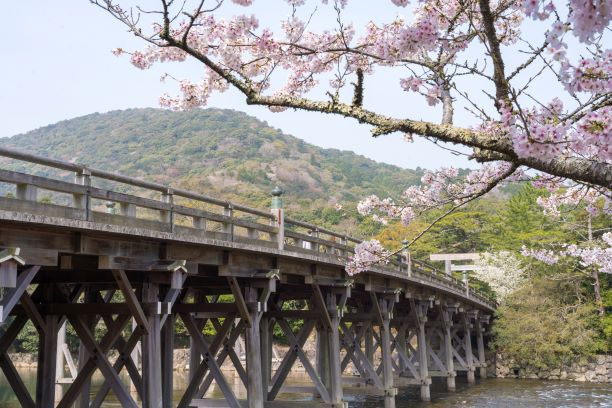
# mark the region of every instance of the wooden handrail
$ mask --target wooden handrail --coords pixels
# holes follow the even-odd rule
[[[277,217],[269,211],[254,208],[182,189],[177,189],[161,184],[102,170],[91,168],[80,164],[61,161],[0,146],[0,156],[62,170],[72,171],[79,175],[108,180],[161,193],[166,196],[179,197],[221,207],[229,211],[222,214],[176,204],[171,200],[159,200],[127,194],[90,186],[0,169],[0,181],[17,185],[26,184],[44,189],[67,194],[84,195],[94,199],[113,201],[121,204],[172,213],[189,217],[198,218],[230,226],[228,236],[229,240],[234,241],[234,226],[270,235],[271,240],[278,231],[278,227],[273,224]],[[313,237],[297,231],[285,230],[284,237],[311,242],[312,248],[303,250],[319,252],[321,246],[341,251],[344,257],[353,252],[352,244],[360,244],[362,240],[312,224],[284,216],[284,225],[308,229],[316,233]],[[411,259],[414,276],[421,276],[456,289],[465,290],[465,284],[453,277],[442,274],[433,266],[423,261]],[[400,255],[398,259],[394,259],[389,266],[381,268],[397,273],[397,269],[404,271],[409,269],[404,256]],[[268,225],[235,216],[235,211],[264,218],[273,222]],[[469,287],[469,294],[481,301],[494,306],[494,303],[480,292]],[[322,234],[342,240],[334,241],[320,236]],[[91,211],[88,205],[85,211]]]

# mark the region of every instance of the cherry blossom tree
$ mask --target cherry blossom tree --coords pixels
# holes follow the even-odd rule
[[[494,253],[484,253],[479,260],[474,263],[479,267],[473,273],[475,277],[487,283],[496,294],[499,300],[503,301],[506,296],[515,290],[527,280],[527,273],[524,265],[519,257],[514,253],[507,251],[501,251]]]
[[[129,8],[117,0],[90,0],[127,26],[129,30],[147,44],[142,50],[115,49],[115,55],[128,55],[133,65],[144,70],[158,63],[193,61],[201,65],[201,78],[177,78],[169,73],[166,77],[175,81],[179,91],[159,97],[161,105],[173,109],[189,109],[205,106],[211,95],[233,88],[243,95],[247,104],[266,106],[273,111],[295,109],[337,115],[355,120],[371,128],[373,137],[402,133],[407,140],[421,137],[448,149],[455,145],[469,149],[468,157],[482,166],[460,179],[456,168],[446,168],[425,173],[420,187],[410,187],[393,198],[365,197],[358,210],[383,222],[395,218],[406,224],[427,209],[443,207],[450,211],[510,180],[527,180],[546,185],[553,195],[541,199],[548,212],[555,212],[555,199],[569,190],[574,199],[609,201],[612,195],[612,50],[606,48],[611,36],[612,5],[606,0],[413,0],[390,0],[397,9],[397,15],[384,21],[376,20],[377,3],[389,0],[363,2],[343,0],[266,0],[266,7],[287,7],[287,17],[280,22],[267,20],[265,14],[248,14],[256,0],[160,0],[158,9],[149,9],[151,2]],[[394,98],[405,103],[406,111],[398,118],[368,104],[369,83],[390,72],[398,78]],[[374,240],[360,245],[348,271],[354,274],[374,260],[387,258],[391,254]],[[423,120],[412,116],[409,107],[427,102],[440,120]],[[359,7],[372,9],[372,21],[359,26],[351,22],[352,9]],[[459,109],[470,114],[469,120],[457,113]]]

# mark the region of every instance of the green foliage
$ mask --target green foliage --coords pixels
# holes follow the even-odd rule
[[[493,327],[494,340],[493,346],[503,352],[506,357],[513,359],[519,365],[530,365],[538,367],[558,365],[578,357],[588,356],[597,352],[605,352],[607,348],[605,343],[598,335],[598,320],[594,304],[581,302],[574,296],[576,288],[566,281],[555,281],[544,278],[535,278],[526,285],[509,295],[505,303],[498,308],[496,321]]]
[[[130,109],[86,116],[64,121],[23,134],[3,139],[2,145],[45,156],[82,163],[92,167],[103,169],[183,188],[255,207],[264,208],[270,206],[270,192],[277,183],[284,191],[288,216],[299,218],[318,210],[321,217],[309,215],[307,221],[318,222],[323,221],[327,227],[346,228],[338,214],[323,211],[337,202],[354,207],[346,216],[357,222],[358,217],[354,209],[357,200],[371,194],[386,196],[396,193],[399,186],[405,187],[419,183],[423,171],[407,170],[374,161],[347,151],[319,148],[271,127],[263,122],[238,111],[215,109],[196,109],[185,113],[158,109]],[[0,159],[3,166],[17,170],[49,175],[50,171],[41,167]],[[54,176],[66,179],[73,177],[66,172],[55,172]],[[349,232],[360,235],[370,231],[354,227]],[[113,184],[112,188],[121,190],[124,186]],[[102,187],[110,187],[95,180]]]

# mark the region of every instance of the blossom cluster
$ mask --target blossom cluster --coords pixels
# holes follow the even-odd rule
[[[426,171],[421,179],[421,185],[408,187],[402,194],[399,202],[389,198],[382,199],[375,195],[369,196],[359,202],[357,209],[361,215],[371,215],[374,220],[386,224],[389,219],[399,219],[403,225],[407,225],[420,213],[449,204],[457,206],[462,205],[491,188],[491,186],[507,176],[510,167],[509,163],[501,162],[499,163],[489,163],[476,170],[471,171],[464,177],[459,177],[458,169],[453,167],[443,168],[436,171]]]
[[[370,240],[359,243],[355,248],[355,253],[349,260],[345,268],[346,271],[350,276],[366,270],[376,264],[384,264],[388,263],[391,253],[383,247],[379,241],[375,240]]]
[[[526,281],[527,275],[526,271],[519,258],[514,253],[507,251],[502,251],[495,253],[488,253],[482,254],[479,260],[474,263],[478,266],[473,273],[475,277],[487,283],[496,294],[499,300],[503,300],[506,296],[517,288]]]
[[[612,232],[606,232],[601,238],[601,242],[595,243],[588,243],[587,245],[565,244],[563,249],[557,252],[547,249],[530,249],[523,247],[521,254],[527,257],[532,257],[549,265],[557,264],[563,258],[573,258],[577,260],[582,267],[596,267],[600,273],[612,273]]]

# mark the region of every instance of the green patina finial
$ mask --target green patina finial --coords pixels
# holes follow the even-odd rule
[[[273,197],[272,196],[272,201],[271,208],[274,209],[278,209],[283,208],[283,204],[282,199],[283,190],[278,186],[275,186],[271,193]]]

